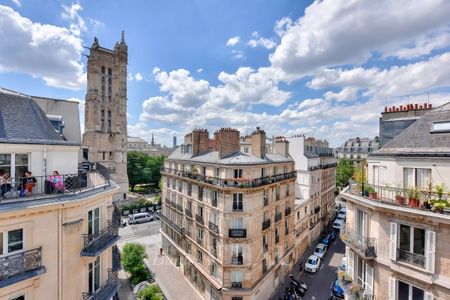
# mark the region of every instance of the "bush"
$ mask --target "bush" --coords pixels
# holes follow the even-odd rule
[[[145,248],[143,245],[135,243],[127,243],[124,247],[122,253],[122,263],[124,270],[130,274],[130,281],[134,286],[140,282],[148,280],[152,278],[151,274],[144,263],[145,252]]]
[[[147,287],[139,292],[138,295],[138,299],[141,300],[162,300],[164,299],[164,295],[158,285],[154,285]]]

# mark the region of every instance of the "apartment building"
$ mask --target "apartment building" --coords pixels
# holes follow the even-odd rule
[[[336,159],[333,155],[333,151],[326,140],[321,140],[310,137],[306,138],[303,134],[287,138],[289,142],[289,152],[295,163],[295,167],[297,175],[296,184],[296,212],[301,215],[297,219],[298,226],[303,227],[299,224],[304,222],[304,217],[308,215],[308,235],[307,246],[304,245],[305,240],[297,238],[297,258],[301,257],[306,247],[314,243],[319,237],[321,233],[334,216],[334,195],[336,175]],[[304,212],[306,206],[307,213]]]
[[[163,247],[166,253],[175,263],[204,299],[224,299],[228,300],[268,299],[278,284],[280,279],[293,266],[294,232],[294,186],[296,173],[294,169],[294,163],[289,154],[288,142],[284,139],[278,139],[275,143],[272,153],[267,152],[265,132],[258,128],[249,136],[242,138],[246,145],[241,147],[239,131],[228,128],[221,128],[210,140],[208,130],[196,130],[185,136],[185,141],[167,158],[162,172],[163,184],[163,202],[161,214],[161,228]]]
[[[352,161],[355,165],[360,163],[361,161],[365,161],[370,153],[377,150],[381,147],[380,141],[378,137],[373,138],[369,138],[365,137],[366,138],[355,137],[357,138],[353,138],[346,140],[341,146],[336,149],[337,159],[347,159]]]
[[[114,245],[118,239],[119,217],[112,203],[113,194],[119,189],[96,170],[78,174],[78,161],[80,150],[80,143],[66,138],[53,128],[45,113],[32,98],[22,94],[0,89],[0,167],[2,178],[0,182],[0,299],[12,300],[85,299],[109,299],[114,296],[119,287],[117,271],[120,267],[120,257]],[[33,179],[28,182],[22,176],[26,170],[32,171]],[[53,175],[53,171],[58,171],[59,175]]]
[[[407,128],[387,143],[384,147],[370,155],[367,162],[368,182],[354,182],[340,194],[347,203],[347,218],[346,225],[341,231],[341,239],[346,243],[347,274],[341,274],[343,285],[348,298],[359,296],[369,299],[388,299],[392,300],[413,299],[450,299],[450,210],[448,209],[450,180],[450,103],[426,113]]]

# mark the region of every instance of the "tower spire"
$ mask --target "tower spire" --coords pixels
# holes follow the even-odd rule
[[[121,42],[124,43],[125,41],[125,34],[124,30],[122,30],[121,37]]]
[[[151,145],[154,146],[154,135],[152,132],[152,136]]]

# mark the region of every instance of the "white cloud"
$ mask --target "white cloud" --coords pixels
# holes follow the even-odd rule
[[[267,49],[271,49],[275,47],[276,46],[276,42],[270,39],[262,37],[260,37],[258,32],[254,31],[252,34],[253,39],[249,40],[247,44],[251,47],[254,48],[261,46]]]
[[[134,79],[133,73],[128,73],[127,78],[128,81],[133,81]]]
[[[136,81],[140,81],[144,79],[142,75],[141,75],[139,72],[135,74],[135,79]]]
[[[233,37],[229,38],[226,44],[226,46],[228,46],[232,47],[236,45],[240,42],[240,37],[238,36]]]
[[[195,71],[197,71],[197,73],[202,73],[203,72],[203,68],[199,68]]]
[[[287,17],[283,17],[282,19],[276,21],[276,23],[274,29],[278,36],[282,37],[294,24],[294,23],[291,18]]]
[[[233,58],[236,59],[245,59],[245,55],[243,51],[234,49],[232,50]]]
[[[73,3],[69,6],[63,5],[64,10],[61,15],[62,18],[65,19],[72,21],[70,25],[70,31],[75,35],[80,36],[82,32],[88,31],[84,20],[79,14],[79,12],[83,10],[82,6],[77,2],[78,3]]]
[[[313,72],[323,66],[332,67],[344,64],[365,62],[375,50],[380,52],[397,47],[414,40],[418,37],[434,31],[439,27],[448,24],[450,12],[450,1],[442,0],[430,0],[426,1],[416,0],[400,0],[396,1],[386,0],[373,1],[369,0],[325,0],[314,2],[305,9],[305,14],[284,32],[280,31],[282,35],[281,43],[270,57],[272,66],[281,70],[286,80],[293,80]]]
[[[344,87],[340,92],[336,93],[332,92],[333,91],[328,91],[323,95],[325,99],[330,101],[333,100],[340,101],[344,101],[355,100],[357,95],[358,89],[353,87]]]
[[[0,5],[0,29],[0,41],[0,72],[19,72],[28,74],[34,77],[41,77],[50,86],[71,89],[79,89],[85,86],[86,75],[83,71],[83,64],[81,63],[82,41],[80,37],[66,28],[45,24],[35,23],[16,12],[12,8]]]
[[[16,6],[21,7],[22,6],[20,0],[12,0],[12,1]]]

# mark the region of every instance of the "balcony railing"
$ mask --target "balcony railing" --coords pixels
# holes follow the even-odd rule
[[[174,222],[172,221],[166,216],[162,214],[160,214],[160,216],[161,220],[167,224],[171,227],[177,232],[181,235],[185,234],[184,233],[184,228],[180,226]]]
[[[6,183],[3,183],[1,189],[0,206],[10,204],[15,204],[33,200],[46,200],[50,198],[60,198],[65,196],[74,195],[87,191],[99,188],[105,188],[111,185],[110,181],[98,172],[93,171],[82,174],[68,174],[53,176],[45,176],[17,177],[8,179]]]
[[[214,233],[219,234],[219,230],[218,225],[211,222],[209,222],[209,229],[214,232]]]
[[[272,220],[268,219],[262,222],[262,229],[263,231],[269,228],[271,224],[271,221]]]
[[[179,204],[177,204],[176,207],[177,210],[182,213],[183,211],[183,206]]]
[[[229,237],[232,238],[245,238],[247,237],[246,233],[246,229],[229,229]]]
[[[46,268],[42,264],[42,248],[37,248],[32,250],[22,251],[17,253],[13,253],[0,257],[0,288],[16,283],[20,281],[28,279],[46,272]]]
[[[196,214],[195,216],[195,220],[199,223],[203,225],[204,225],[204,221],[203,216]]]
[[[370,238],[364,237],[356,232],[351,228],[350,228],[344,223],[341,227],[340,232],[340,236],[343,241],[354,250],[356,250],[367,259],[376,257],[376,238]]]
[[[275,237],[275,243],[279,243],[280,237],[281,236],[277,235]]]
[[[197,244],[200,244],[198,245],[203,246],[203,239],[197,238],[196,242],[197,240]]]
[[[192,211],[191,210],[186,208],[185,211],[185,215],[190,218],[192,218]]]
[[[242,282],[231,282],[231,288],[234,289],[241,289],[242,287]]]
[[[413,253],[401,249],[397,249],[397,260],[400,261],[404,262],[423,268],[425,267],[425,256],[423,255]]]
[[[268,251],[268,247],[269,247],[267,243],[263,243],[263,253],[267,253]]]
[[[450,193],[444,193],[440,195],[434,191],[417,188],[407,188],[409,189],[387,186],[381,186],[364,183],[361,183],[352,181],[347,193],[359,196],[377,202],[394,206],[405,207],[411,208],[417,210],[432,212],[434,211],[431,204],[432,200],[441,198],[444,201],[450,201]]]
[[[170,206],[174,208],[174,210],[177,206],[176,202],[174,201],[170,201]]]
[[[114,271],[118,271],[122,268],[121,261],[121,255],[120,251],[117,246],[113,246],[112,249],[112,270]]]
[[[83,234],[82,236],[84,240],[84,245],[80,255],[83,256],[90,256],[92,257],[97,256],[106,249],[110,247],[114,244],[119,240],[119,226],[110,220],[107,227],[103,229],[97,234]]]
[[[237,255],[239,256],[232,256],[231,261],[232,264],[235,265],[242,265],[243,263],[243,256],[241,255]]]
[[[285,216],[288,216],[291,212],[291,208],[289,207],[288,206],[285,210]]]
[[[279,212],[275,214],[275,223],[277,223],[280,219],[281,221],[282,215],[282,214],[283,213]]]
[[[337,163],[333,163],[331,164],[325,164],[316,166],[308,167],[309,171],[313,171],[321,169],[325,169],[332,168],[337,166]]]
[[[264,196],[263,200],[263,204],[264,206],[268,206],[269,202],[268,196]]]
[[[258,187],[282,181],[294,178],[296,178],[296,171],[270,176],[262,177],[254,179],[231,178],[227,179],[223,179],[216,177],[212,177],[192,172],[178,170],[167,168],[162,168],[161,173],[168,175],[173,175],[182,177],[202,182],[208,184],[215,185],[224,188],[230,187],[235,188],[249,188]]]
[[[112,298],[117,292],[120,286],[119,283],[118,276],[118,272],[110,269],[108,269],[108,278],[104,284],[95,292],[90,293],[86,292],[82,294],[82,299],[85,300],[107,300]]]
[[[349,274],[344,271],[338,271],[338,278],[339,286],[343,289],[344,293],[348,296],[349,299],[368,300],[374,300],[373,295],[363,288],[367,285],[364,283],[360,284],[356,282],[351,278]],[[357,276],[356,273],[355,276]]]

